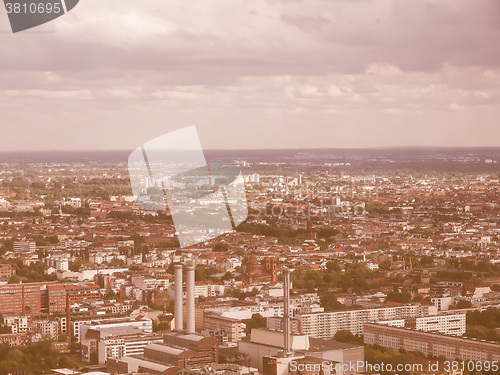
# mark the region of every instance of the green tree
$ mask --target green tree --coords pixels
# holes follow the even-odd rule
[[[337,331],[333,338],[336,341],[344,343],[360,345],[363,345],[363,339],[362,337],[358,335],[354,335],[348,330],[341,330]]]
[[[247,333],[250,333],[253,328],[262,328],[267,326],[267,319],[260,314],[258,313],[254,313],[251,319],[247,321],[246,325],[246,329]]]

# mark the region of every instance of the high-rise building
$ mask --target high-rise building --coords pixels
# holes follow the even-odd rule
[[[32,240],[23,240],[21,241],[14,241],[13,244],[13,248],[14,252],[35,252],[36,250],[36,242]]]
[[[76,303],[97,301],[102,298],[98,286],[92,284],[88,285],[84,284],[56,284],[47,286],[48,298],[48,310],[49,314],[57,312],[62,312],[66,310],[66,294],[69,293],[69,303]]]
[[[483,340],[479,340],[414,330],[413,329],[394,327],[372,323],[365,324],[364,335],[364,340],[365,344],[378,345],[398,350],[403,349],[410,352],[420,352],[427,356],[432,356],[437,357],[442,356],[448,359],[453,360],[475,361],[486,362],[500,361],[500,344]]]
[[[302,334],[307,334],[314,338],[331,338],[340,330],[347,330],[356,335],[363,334],[364,325],[369,322],[376,322],[386,320],[406,319],[420,317],[426,314],[434,315],[438,312],[436,308],[431,311],[418,305],[404,305],[404,306],[370,309],[327,312],[322,312],[306,314],[297,314],[296,317],[300,323],[300,330]]]
[[[47,286],[51,284],[55,284],[55,282],[43,282],[39,283],[9,284],[0,286],[0,314],[17,314],[40,313],[44,308],[44,301],[46,304],[46,299],[42,294],[46,294]]]
[[[439,315],[406,319],[386,321],[380,321],[379,324],[381,324],[403,328],[409,328],[427,332],[435,332],[449,335],[462,336],[466,331],[466,314],[460,313],[459,314],[443,315]]]

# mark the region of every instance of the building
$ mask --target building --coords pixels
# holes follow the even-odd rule
[[[204,318],[206,307],[202,307],[206,305],[202,304],[204,305],[196,305],[195,308],[195,329],[200,331],[204,329]],[[184,303],[183,308],[183,322],[187,324],[187,307]]]
[[[139,329],[146,333],[151,333],[153,332],[151,319],[133,319],[127,318],[105,319],[99,319],[89,317],[88,320],[80,319],[74,319],[73,326],[73,335],[75,335],[80,342],[85,338],[87,330],[92,329],[120,328],[132,328]]]
[[[21,241],[13,241],[13,248],[14,252],[35,252],[36,250],[36,242],[32,240],[25,240]]]
[[[337,362],[344,371],[342,371],[342,375],[353,375],[358,373],[364,371],[364,347],[361,345],[348,344],[329,340],[310,338],[309,340],[310,346],[308,350],[302,353],[307,356],[317,358],[323,361],[333,362]]]
[[[276,317],[267,317],[266,320],[267,327],[269,330],[276,331],[283,331],[283,317],[278,317],[274,316]],[[300,334],[300,323],[298,319],[290,319],[290,332],[294,334]]]
[[[83,284],[55,284],[47,286],[48,298],[48,311],[50,315],[57,312],[62,312],[66,310],[66,294],[69,294],[69,301],[71,304],[78,303],[98,301],[102,299],[98,285],[90,284],[91,285]]]
[[[455,369],[447,363],[441,362],[434,360],[430,360],[421,358],[411,363],[411,369],[409,375],[463,375],[464,371],[462,369],[458,368]],[[456,367],[461,367],[460,365]]]
[[[363,371],[363,367],[358,363],[364,363],[364,347],[360,345],[355,345],[340,343],[330,340],[317,339],[311,338],[306,335],[300,335],[290,334],[291,341],[290,346],[295,355],[291,357],[295,362],[305,358],[314,358],[323,362],[332,362],[338,364],[341,368],[348,369],[343,374],[351,375]],[[276,361],[272,362],[284,348],[284,332],[270,331],[266,329],[252,329],[250,339],[238,342],[238,350],[248,356],[250,366],[258,368],[260,372],[269,373],[277,372]],[[353,372],[349,368],[356,368]]]
[[[163,338],[161,334],[146,333],[142,330],[132,327],[125,327],[113,327],[91,328],[86,331],[84,337],[81,341],[82,355],[85,359],[90,361],[92,354],[97,352],[98,363],[103,364],[110,358],[115,358],[119,359],[125,356],[136,355],[140,355],[144,353],[144,348],[150,344],[163,342]]]
[[[47,286],[50,285],[55,284],[55,282],[44,282],[40,283],[9,284],[0,286],[0,314],[11,314],[24,315],[30,313],[40,313],[47,310]]]
[[[500,361],[500,344],[483,340],[470,339],[461,337],[449,336],[441,334],[418,331],[406,328],[393,327],[374,323],[366,323],[364,331],[364,340],[365,344],[378,345],[395,349],[403,349],[407,351],[418,352],[422,353],[426,356],[430,356],[437,357],[442,356],[451,360],[479,361],[484,362]]]
[[[279,352],[283,350],[284,344],[284,332],[272,331],[262,328],[257,329],[252,329],[250,335],[250,339],[238,342],[238,351],[250,357],[249,365],[263,371],[265,364],[264,357],[272,357],[277,356]],[[309,341],[309,337],[306,335],[297,335],[291,334],[291,349],[296,351],[300,350],[305,351],[310,348]]]
[[[9,264],[0,264],[0,280],[4,281],[9,280],[14,274],[15,276],[15,269]]]
[[[108,371],[112,373],[130,373],[140,371],[160,375],[177,375],[181,370],[190,371],[196,370],[198,374],[207,368],[216,366],[218,361],[218,348],[217,339],[210,337],[206,337],[196,334],[186,334],[182,332],[176,332],[172,331],[164,334],[163,343],[158,343],[147,345],[144,349],[144,355],[132,355],[119,358],[111,358],[107,361]]]
[[[271,257],[266,257],[260,262],[255,259],[251,259],[244,263],[243,268],[242,278],[245,283],[251,284],[255,282],[277,282],[277,258]]]
[[[5,315],[4,317],[3,315],[4,323],[6,326],[10,327],[11,331],[11,333],[16,334],[23,334],[28,332],[29,324],[30,326],[30,321],[29,316],[9,315]]]
[[[36,328],[40,333],[42,337],[42,338],[53,339],[57,339],[60,333],[60,327],[59,322],[55,321],[46,320],[36,321]]]
[[[113,358],[108,359],[107,364],[107,369],[109,373],[117,374],[121,374],[144,373],[158,375],[177,375],[182,369],[176,366],[159,363],[143,357],[133,356],[127,356],[119,359]]]
[[[356,335],[363,335],[364,325],[369,322],[375,322],[387,320],[393,320],[406,319],[420,317],[424,315],[424,311],[422,307],[418,305],[405,305],[403,306],[389,307],[383,308],[327,312],[304,314],[297,314],[296,317],[300,323],[300,330],[301,334],[307,334],[314,338],[321,338],[330,339],[340,330],[347,330]],[[431,312],[434,316],[438,311],[435,307]]]
[[[26,334],[0,334],[0,344],[7,343],[11,346],[22,346],[31,344],[33,342],[41,339],[41,337],[38,333],[38,337],[35,335],[28,333],[24,333]]]
[[[204,330],[214,331],[221,330],[227,333],[227,338],[229,342],[235,343],[241,340],[246,336],[245,332],[246,324],[240,320],[222,316],[218,314],[212,313],[204,313]]]
[[[441,315],[406,319],[387,321],[381,321],[377,323],[403,328],[409,328],[427,332],[433,332],[458,336],[465,334],[466,330],[466,314]]]

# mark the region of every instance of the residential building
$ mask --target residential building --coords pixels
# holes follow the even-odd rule
[[[423,311],[420,305],[404,305],[400,306],[372,309],[353,310],[304,314],[297,314],[296,317],[300,323],[300,333],[309,335],[314,338],[324,338],[328,339],[333,337],[338,330],[347,330],[356,335],[362,335],[365,324],[369,322],[376,322],[386,320],[390,320],[414,318],[423,316]],[[436,309],[433,314],[437,313]]]
[[[217,314],[211,313],[204,313],[204,330],[221,330],[227,333],[227,338],[229,342],[235,343],[241,340],[246,336],[245,332],[246,324],[240,320],[222,316]]]
[[[387,321],[380,321],[377,323],[397,327],[414,329],[427,332],[435,332],[450,335],[460,336],[466,333],[466,314],[460,313],[461,314],[443,315],[439,315],[406,319]]]
[[[407,351],[418,352],[422,353],[427,356],[432,356],[437,357],[442,356],[451,360],[457,359],[459,360],[489,362],[496,361],[500,361],[500,344],[495,342],[488,342],[484,340],[479,340],[433,333],[419,331],[411,329],[395,327],[373,323],[366,323],[364,331],[364,340],[365,344],[374,345],[378,345],[395,349],[403,349]]]

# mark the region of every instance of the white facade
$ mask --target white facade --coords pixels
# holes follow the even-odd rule
[[[296,317],[299,321],[302,334],[307,334],[315,338],[321,338],[330,339],[340,330],[347,330],[356,335],[363,334],[365,324],[369,322],[377,322],[385,320],[394,320],[420,317],[424,315],[423,309],[417,305],[406,305],[402,306],[373,309],[342,311],[305,314],[297,314]],[[431,312],[437,314],[437,308]]]
[[[17,334],[24,333],[28,332],[28,317],[26,316],[5,316],[4,319],[4,323],[5,325],[10,327],[13,334]]]
[[[466,331],[466,314],[455,314],[451,315],[441,315],[422,317],[416,318],[414,324],[414,329],[426,332],[436,332],[449,335],[462,336]],[[399,320],[385,321],[380,321],[377,323],[402,328],[409,327],[409,322],[403,318]]]

